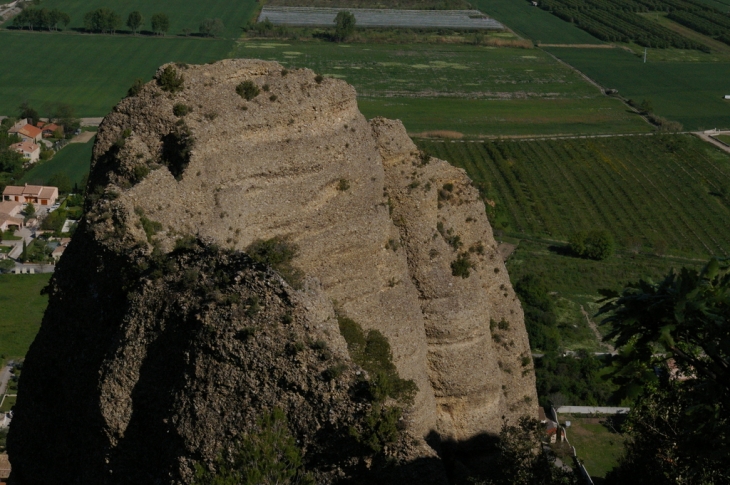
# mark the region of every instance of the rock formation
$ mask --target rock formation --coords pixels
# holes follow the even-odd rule
[[[319,77],[307,69],[288,71],[275,62],[228,60],[205,66],[166,65],[157,72],[156,78],[119,103],[101,124],[94,149],[85,216],[49,284],[50,303],[40,332],[27,357],[9,447],[17,484],[42,484],[61,478],[72,483],[190,483],[195,462],[209,466],[220,451],[251,430],[261,412],[277,407],[286,411],[291,431],[301,445],[305,463],[321,484],[349,476],[373,461],[357,461],[348,429],[361,427],[370,405],[355,391],[363,376],[339,331],[336,314],[356,321],[365,331],[376,330],[387,338],[399,376],[416,383],[417,394],[402,416],[402,438],[384,451],[403,463],[437,455],[422,439],[429,434],[457,442],[500,430],[502,419],[534,414],[536,402],[534,375],[521,307],[510,284],[479,195],[463,171],[418,152],[400,122],[378,119],[368,122],[358,110],[354,88],[341,81]],[[291,265],[305,276],[297,289],[243,253],[256,241],[281,240],[298,249]],[[422,473],[434,483],[443,483],[445,475],[432,467]],[[330,376],[333,361],[345,370]]]

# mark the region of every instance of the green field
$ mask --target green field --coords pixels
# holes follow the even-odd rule
[[[0,408],[0,413],[2,413],[10,411],[15,404],[16,400],[15,396],[11,397],[5,397]],[[1,400],[2,396],[0,396]]]
[[[651,131],[651,127],[617,100],[606,98],[578,99],[545,99],[500,101],[494,100],[466,100],[442,98],[433,99],[413,98],[361,98],[358,105],[367,118],[378,116],[401,119],[410,133],[420,133],[430,130],[452,130],[473,136],[546,135],[582,133],[588,134],[634,133]]]
[[[644,64],[641,58],[620,49],[602,49],[548,48],[550,52],[581,71],[605,87],[618,89],[623,96],[637,100],[647,99],[651,101],[656,113],[667,118],[681,122],[686,130],[699,130],[715,128],[730,128],[730,103],[722,99],[724,94],[730,94],[728,82],[730,78],[730,63],[696,62],[690,66],[682,62],[648,62]]]
[[[426,151],[465,169],[475,182],[483,184],[486,196],[496,202],[497,227],[514,236],[537,236],[564,241],[575,231],[607,229],[621,246],[648,252],[665,245],[665,251],[680,256],[705,258],[712,255],[725,256],[730,252],[730,201],[727,194],[730,187],[730,155],[690,135],[641,137],[619,137],[526,142],[444,143],[425,142],[419,143]]]
[[[235,51],[236,56],[261,58],[278,61],[291,68],[307,66],[323,74],[345,80],[355,86],[360,96],[359,105],[366,117],[382,116],[401,119],[411,134],[434,130],[452,130],[468,135],[512,135],[578,133],[624,133],[649,131],[651,127],[615,99],[607,98],[573,71],[538,49],[494,48],[457,45],[404,45],[363,44],[341,45],[327,43],[283,42],[246,42],[239,43]]]
[[[45,162],[40,162],[24,175],[18,183],[25,183],[42,185],[47,183],[54,174],[63,173],[68,176],[72,184],[81,184],[83,178],[89,171],[93,144],[93,140],[83,144],[69,144],[65,147],[50,160]]]
[[[46,286],[50,278],[51,274],[21,275],[0,275],[0,360],[23,357],[26,353],[40,327],[41,320],[47,304],[48,298],[40,295],[41,289]]]
[[[621,434],[614,432],[604,423],[606,418],[598,418],[561,414],[560,417],[561,421],[570,420],[572,425],[567,429],[567,434],[570,444],[576,448],[576,452],[591,476],[601,478],[605,477],[606,473],[616,466],[620,457],[624,450],[624,438]]]
[[[539,43],[566,44],[598,44],[603,43],[589,34],[541,9],[533,6],[526,0],[472,0],[471,3],[481,11],[498,20],[520,35]]]
[[[258,9],[259,5],[255,0],[244,0],[233,2],[218,0],[207,1],[203,2],[194,0],[158,0],[154,2],[139,0],[129,0],[122,2],[118,0],[43,0],[42,7],[51,9],[57,8],[69,14],[71,18],[70,28],[78,28],[83,27],[83,18],[86,13],[97,8],[105,7],[114,10],[122,16],[123,22],[122,30],[126,30],[126,20],[129,13],[135,10],[141,11],[145,20],[142,30],[151,30],[150,19],[153,14],[160,12],[167,14],[170,20],[169,35],[180,35],[185,28],[191,29],[193,33],[197,33],[202,20],[209,18],[221,18],[226,28],[225,36],[230,38],[237,37],[241,32],[241,27],[247,23]]]
[[[175,61],[194,63],[202,63],[226,57],[231,47],[231,41],[203,39],[167,38],[149,38],[124,36],[32,33],[0,31],[0,63],[3,67],[0,71],[0,113],[14,116],[20,103],[26,100],[42,113],[45,107],[59,102],[69,104],[75,108],[77,116],[84,117],[104,116],[123,97],[136,78],[151,79],[160,64]],[[37,68],[28,68],[29,59],[39,64]],[[34,53],[30,58],[28,52]]]

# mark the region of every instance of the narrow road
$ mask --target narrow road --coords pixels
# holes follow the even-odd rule
[[[614,354],[616,351],[614,347],[608,342],[603,342],[603,337],[599,331],[595,322],[591,319],[589,313],[584,309],[583,305],[580,305],[580,311],[584,316],[590,328],[593,332],[598,342],[603,344],[608,349],[609,353]]]

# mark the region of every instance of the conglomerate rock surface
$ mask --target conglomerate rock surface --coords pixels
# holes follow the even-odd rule
[[[49,483],[51,477],[73,483],[190,483],[194,462],[209,463],[240,434],[246,434],[263,410],[283,409],[303,451],[304,462],[321,483],[350,478],[378,461],[360,459],[347,429],[360,425],[369,405],[353,391],[362,377],[337,326],[336,312],[386,336],[400,377],[413,380],[419,389],[401,421],[402,438],[384,451],[400,463],[438,459],[423,438],[429,435],[456,442],[498,432],[504,419],[533,414],[536,401],[534,377],[522,311],[499,255],[481,199],[463,171],[418,152],[400,122],[378,119],[368,122],[358,110],[354,88],[342,81],[317,77],[310,69],[287,71],[275,62],[230,60],[203,66],[169,65],[134,95],[124,99],[102,123],[94,149],[85,215],[49,286],[50,303],[40,332],[27,357],[9,447],[17,484]],[[278,275],[242,254],[254,241],[282,239],[299,248],[292,264],[306,275],[302,289],[294,289]],[[444,483],[444,471],[430,465],[411,470],[421,483]],[[240,94],[243,81],[252,81],[260,91],[248,100]],[[161,81],[174,70],[183,80],[180,90]],[[323,378],[334,360],[347,369],[335,378]],[[325,342],[292,353],[298,342]]]

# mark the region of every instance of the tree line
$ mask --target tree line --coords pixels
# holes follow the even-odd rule
[[[57,9],[51,9],[30,7],[25,9],[13,19],[13,27],[20,29],[57,31],[68,26],[72,20],[68,14]],[[103,7],[87,12],[83,18],[83,29],[88,32],[108,34],[115,34],[123,26],[123,17],[117,12],[109,8]],[[208,37],[217,37],[223,34],[226,27],[220,18],[206,18],[199,24],[198,35]],[[169,16],[161,11],[152,15],[149,20],[149,25],[153,34],[164,36],[170,31],[170,21]],[[140,12],[135,10],[128,14],[125,24],[131,31],[133,35],[137,35],[145,24],[147,19]],[[186,36],[193,34],[191,29],[186,28],[181,31]]]

